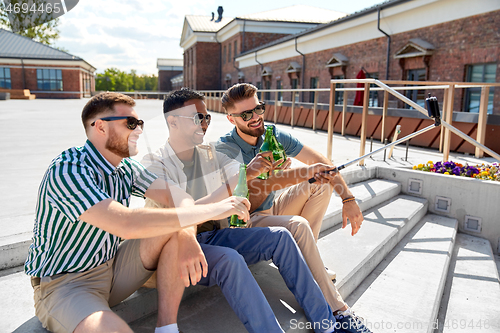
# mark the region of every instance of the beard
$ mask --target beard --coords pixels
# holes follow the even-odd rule
[[[111,127],[110,129],[110,134],[105,144],[105,148],[107,149],[118,156],[125,158],[130,157],[130,153],[128,144],[128,140],[122,140]]]
[[[239,130],[243,133],[247,135],[255,137],[259,137],[263,135],[265,133],[264,122],[262,118],[261,121],[261,126],[260,126],[257,128],[250,128],[248,122],[246,125],[248,126],[242,127],[238,127]]]

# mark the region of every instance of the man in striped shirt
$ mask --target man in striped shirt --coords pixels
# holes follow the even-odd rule
[[[134,110],[135,102],[129,97],[116,93],[102,93],[92,98],[82,110],[82,120],[88,139],[83,147],[70,148],[54,159],[46,172],[39,189],[33,239],[25,265],[25,272],[32,276],[36,315],[47,329],[56,332],[132,332],[128,325],[110,309],[138,289],[156,270],[158,281],[158,311],[157,332],[178,332],[176,321],[180,297],[172,297],[166,291],[181,290],[190,280],[194,284],[207,274],[207,263],[199,246],[193,246],[179,263],[177,253],[178,249],[177,232],[187,227],[196,225],[210,219],[219,219],[235,214],[247,220],[249,203],[246,199],[232,197],[210,205],[194,205],[192,198],[175,186],[169,186],[129,157],[137,154],[137,140],[142,131],[143,123]],[[174,209],[128,209],[131,195],[150,198],[173,208],[173,197],[182,207]]]

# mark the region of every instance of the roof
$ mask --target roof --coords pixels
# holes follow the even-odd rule
[[[184,63],[183,64],[183,59],[172,59],[162,58],[158,58],[157,61],[157,67],[164,66],[179,66],[183,67]]]
[[[48,60],[83,60],[83,59],[52,47],[35,41],[31,39],[1,28],[0,29],[0,57],[5,58],[43,59]]]
[[[186,15],[185,18],[191,28],[194,32],[216,32],[218,31],[231,21],[234,19],[224,16],[220,22],[216,22],[216,17],[213,21],[211,16],[191,15]]]
[[[313,33],[321,30],[350,20],[359,17],[375,12],[380,8],[387,8],[402,3],[412,1],[410,0],[387,0],[373,6],[354,13],[337,19],[333,21],[327,23],[323,23],[299,33],[291,35],[285,36],[269,43],[241,53],[238,57],[263,49],[292,40],[299,37]]]
[[[258,21],[270,21],[289,22],[312,23],[325,23],[333,21],[347,15],[346,13],[305,5],[294,5],[292,6],[266,11],[237,17],[237,19],[244,19]]]

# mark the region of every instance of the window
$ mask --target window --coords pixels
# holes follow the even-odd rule
[[[223,51],[223,64],[226,63],[226,46],[224,46]]]
[[[310,88],[313,89],[318,88],[319,77],[312,77],[310,80]],[[316,92],[312,91],[310,93],[310,102],[313,103],[314,103],[314,99],[315,95]]]
[[[228,60],[227,58],[228,63],[232,62],[231,51],[231,45],[229,42],[228,49]]]
[[[293,89],[298,89],[298,80],[297,78],[293,78],[291,81],[292,90]],[[292,92],[293,95],[291,96],[295,96],[295,102],[299,102],[299,93],[295,92]]]
[[[340,91],[336,90],[335,93],[335,104],[343,104],[344,96],[344,91]],[[339,88],[344,88],[344,84],[342,83],[336,83],[336,89]],[[338,79],[344,79],[344,76],[342,75],[338,76],[334,76],[333,79],[337,80]]]
[[[282,82],[281,80],[277,80],[276,83],[276,89],[282,89]],[[278,99],[279,101],[283,101],[283,97],[282,92],[278,92]]]
[[[476,65],[471,65],[467,67],[467,82],[495,82],[496,72],[496,64],[478,64]],[[480,100],[481,92],[481,88],[467,88],[466,93],[465,99],[465,103],[464,112],[479,113]],[[493,109],[494,88],[490,88],[488,99],[488,104],[487,113],[492,115]]]
[[[269,80],[265,81],[265,89],[271,89],[271,82],[272,81]],[[270,100],[271,98],[271,94],[269,91],[265,93],[265,100]]]
[[[425,108],[425,98],[426,100],[425,94],[425,90],[423,89],[421,90],[410,90],[406,92],[406,97],[407,97],[418,104],[419,105]],[[413,70],[409,70],[408,73],[408,81],[426,81],[426,69],[417,69]],[[414,108],[405,103],[406,107],[407,108],[412,109]]]
[[[378,91],[374,91],[370,89],[369,96],[369,106],[372,107],[377,107],[379,106],[378,99],[379,92]],[[366,78],[372,78],[377,79],[379,78],[379,74],[377,73],[366,73]],[[370,84],[370,88],[378,87],[378,86],[374,84]]]
[[[8,68],[0,67],[0,88],[9,89],[11,89],[11,81],[10,68]]]
[[[37,80],[38,90],[49,90],[54,91],[58,90],[61,91],[63,90],[62,75],[62,71],[58,69],[37,69]]]
[[[234,41],[234,55],[236,58],[237,54],[237,41]]]

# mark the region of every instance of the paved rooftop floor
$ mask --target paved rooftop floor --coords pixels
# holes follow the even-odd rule
[[[0,187],[0,237],[10,235],[29,232],[32,230],[38,187],[45,171],[51,160],[68,147],[83,145],[86,139],[80,118],[82,108],[89,99],[71,100],[48,100],[38,99],[29,101],[19,100],[0,101],[0,120],[3,126],[0,136]],[[135,157],[139,160],[150,150],[154,151],[166,141],[168,132],[162,113],[162,100],[137,100],[136,111],[146,123],[144,133],[139,141],[139,155]],[[443,160],[439,151],[409,146],[408,161],[405,160],[406,148],[403,144],[394,149],[393,158],[383,161],[384,154],[380,153],[365,160],[365,165],[370,166],[381,165],[397,167],[410,167],[416,164]],[[333,158],[336,166],[358,157],[360,138],[335,134],[333,144]],[[323,131],[313,131],[309,129],[279,125],[283,129],[291,132],[305,144],[311,146],[326,155],[327,133]],[[211,124],[206,135],[206,142],[216,141],[219,136],[231,130],[233,126],[226,120],[224,115],[214,112]],[[495,162],[492,158],[476,159],[472,156],[451,153],[450,160],[471,164]],[[373,151],[383,145],[378,142],[374,142]],[[366,153],[370,151],[370,142],[367,141]]]

